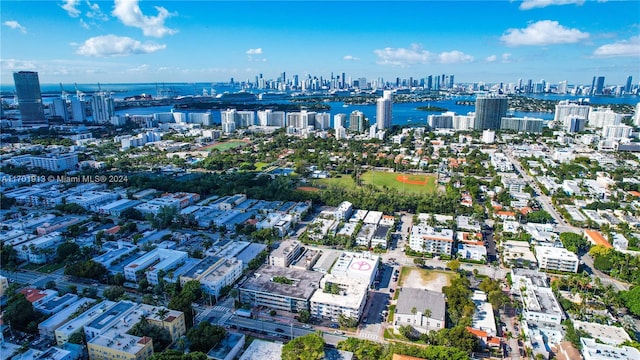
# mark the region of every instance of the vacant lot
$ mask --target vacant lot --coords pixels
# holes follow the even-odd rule
[[[429,270],[412,267],[404,267],[402,270],[399,281],[399,286],[404,287],[424,289],[441,292],[442,291],[442,287],[450,285],[452,279],[458,276],[456,273],[449,271],[433,270]]]

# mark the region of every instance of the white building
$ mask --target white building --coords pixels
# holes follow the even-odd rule
[[[78,155],[75,153],[70,153],[68,154],[55,155],[45,156],[31,156],[30,162],[31,166],[45,169],[46,170],[57,172],[69,170],[75,170],[77,166],[78,162]]]
[[[399,289],[397,304],[393,321],[393,325],[398,327],[402,326],[409,325],[421,333],[426,333],[430,331],[437,331],[446,327],[446,306],[445,297],[443,293],[433,291],[424,289],[404,288]]]
[[[288,267],[294,259],[296,259],[300,254],[302,250],[302,247],[300,242],[296,240],[285,240],[279,244],[279,247],[271,252],[268,259],[268,264],[273,266],[284,267]]]
[[[478,245],[474,245],[459,243],[457,247],[457,256],[463,259],[469,260],[480,261],[487,261],[487,251],[485,246]]]
[[[148,282],[153,285],[158,285],[158,272],[162,271],[166,273],[168,271],[179,266],[179,264],[187,260],[188,256],[186,252],[161,248],[157,248],[135,260],[124,267],[124,271],[125,279],[132,282],[137,282],[140,280],[140,276],[144,273]]]
[[[493,130],[487,129],[483,131],[482,136],[482,142],[486,144],[493,144],[495,141],[495,131]]]
[[[579,259],[577,255],[563,248],[550,247],[546,246],[535,246],[535,251],[539,269],[555,270],[559,271],[576,273],[579,265]]]
[[[626,139],[630,137],[633,130],[633,127],[622,124],[623,125],[605,125],[602,129],[602,138],[607,139],[615,139],[617,140],[622,139]]]
[[[118,195],[116,193],[104,191],[89,191],[79,194],[66,197],[66,202],[76,204],[88,210],[96,211],[99,206],[113,201],[117,199]]]
[[[376,104],[376,126],[378,130],[383,130],[391,127],[392,121],[392,115],[393,99],[391,91],[385,90],[382,98],[377,99]]]
[[[556,106],[554,118],[554,122],[562,122],[567,116],[576,115],[580,116],[584,118],[588,118],[591,107],[588,105],[581,105],[569,102],[569,100],[564,100],[559,102]]]
[[[580,340],[582,345],[582,354],[585,360],[608,360],[615,359],[636,360],[640,360],[640,351],[630,346],[625,346],[617,347],[596,342],[596,339],[582,337]]]
[[[353,211],[353,204],[347,201],[342,201],[344,202],[340,203],[338,207],[336,208],[335,215],[336,220],[343,221],[347,220],[350,218]]]
[[[598,128],[603,128],[606,126],[616,125],[620,125],[623,115],[616,113],[612,110],[608,108],[599,108],[591,110],[588,116],[588,126]]]
[[[429,226],[425,224],[414,224],[409,237],[409,245],[412,250],[420,252],[425,252],[435,254],[440,254],[451,255],[453,250],[454,234],[453,230],[449,229],[440,229]]]
[[[310,300],[310,312],[312,316],[328,319],[337,319],[340,315],[358,320],[361,316],[366,303],[369,284],[362,279],[339,276],[331,274],[326,274],[320,282],[320,288],[314,292]],[[338,289],[339,291],[331,292]]]
[[[107,92],[97,92],[90,98],[90,102],[92,111],[92,121],[95,123],[105,123],[109,122],[111,118],[115,113],[114,101]]]
[[[55,249],[64,242],[64,238],[62,237],[60,232],[53,232],[48,234],[28,241],[14,247],[16,251],[16,255],[19,260],[26,261],[36,264],[45,264],[55,256]],[[54,251],[47,251],[50,249]]]
[[[243,268],[242,261],[234,258],[229,259],[212,257],[206,257],[213,259],[211,265],[205,270],[200,273],[201,266],[197,265],[179,278],[182,285],[188,281],[193,280],[199,281],[204,292],[209,295],[213,296],[217,298],[220,294],[221,289],[232,284],[242,276]]]

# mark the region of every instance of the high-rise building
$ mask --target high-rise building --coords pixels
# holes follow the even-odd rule
[[[577,115],[569,115],[564,118],[563,123],[564,129],[569,133],[575,133],[584,131],[587,121],[583,116]]]
[[[85,101],[75,99],[71,101],[72,116],[73,122],[77,122],[81,123],[86,121],[85,105]]]
[[[595,90],[594,94],[597,95],[602,95],[604,90],[605,77],[603,76],[599,76],[596,80]]]
[[[633,124],[636,126],[640,126],[640,103],[637,103],[633,119]]]
[[[632,76],[628,76],[627,79],[625,87],[625,92],[628,94],[630,94],[632,89]]]
[[[352,131],[360,133],[364,131],[367,127],[365,115],[361,111],[355,110],[350,114],[350,118],[349,129]]]
[[[25,71],[13,72],[15,86],[18,99],[19,109],[23,126],[43,125],[47,123],[44,116],[44,107],[42,101],[38,72]]]
[[[94,123],[105,123],[110,121],[111,117],[115,114],[115,110],[113,98],[111,98],[109,94],[104,92],[98,92],[92,96],[90,101],[92,110],[92,118]]]
[[[543,128],[544,123],[544,119],[526,117],[522,118],[507,117],[503,117],[501,120],[500,130],[509,130],[518,132],[535,133],[541,133]]]
[[[376,124],[378,129],[381,130],[391,127],[392,115],[392,108],[393,104],[392,93],[391,91],[384,91],[382,98],[377,99],[376,118]]]
[[[479,130],[494,129],[500,129],[500,122],[502,117],[506,116],[508,105],[508,99],[506,96],[494,95],[489,95],[487,96],[481,96],[476,99],[475,112],[476,116],[475,121],[475,129]]]
[[[340,113],[335,115],[334,116],[334,129],[337,130],[340,128],[344,128],[344,127],[346,123],[346,114]]]
[[[65,122],[69,121],[69,117],[67,109],[67,104],[65,100],[61,98],[58,98],[54,99],[50,106],[50,110],[51,116],[59,117],[60,118]]]
[[[589,117],[589,113],[592,108],[588,105],[584,105],[576,103],[570,103],[569,100],[561,100],[555,107],[554,122],[563,122],[566,116],[573,115],[578,115],[586,119]]]

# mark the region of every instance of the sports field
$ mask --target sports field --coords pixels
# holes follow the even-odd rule
[[[372,171],[368,171],[362,175],[363,182],[380,187],[384,187],[385,186],[390,189],[395,189],[400,192],[425,194],[434,192],[436,188],[436,178],[431,175],[419,175]]]
[[[240,147],[247,145],[247,142],[241,141],[229,141],[227,142],[223,142],[214,144],[207,147],[208,150],[212,150],[215,149],[221,152]]]
[[[389,189],[395,189],[401,193],[425,194],[434,192],[436,188],[436,178],[431,175],[419,175],[371,171],[367,171],[361,177],[363,183],[375,185],[380,188],[386,187]],[[351,188],[356,187],[351,175],[342,175],[338,177],[323,179],[317,179],[313,181],[314,186],[325,186],[334,185]]]

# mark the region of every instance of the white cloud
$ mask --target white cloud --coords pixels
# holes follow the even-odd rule
[[[84,19],[81,18],[80,21],[81,26],[86,29],[90,29],[89,23],[88,25],[84,20]]]
[[[98,4],[99,3],[92,3],[87,0],[86,3],[90,10],[86,12],[86,16],[89,18],[98,20],[107,21],[109,17],[107,15],[103,13]]]
[[[490,62],[495,62],[497,59],[497,55],[493,54],[494,55],[491,55],[485,58],[485,62],[492,63]]]
[[[19,23],[18,21],[12,20],[8,20],[3,23],[3,25],[7,26],[10,28],[14,30],[18,30],[24,34],[28,33],[27,32],[26,28]]]
[[[246,52],[246,54],[251,55],[259,55],[263,53],[262,48],[256,48],[252,49],[248,49]]]
[[[383,49],[377,49],[373,51],[378,57],[377,64],[390,65],[405,67],[414,64],[424,64],[429,62],[432,58],[432,54],[425,50],[418,44],[412,44],[410,48],[392,48],[388,47]]]
[[[556,21],[548,20],[542,20],[537,22],[529,24],[529,26],[523,29],[519,29],[509,28],[506,32],[500,39],[507,45],[511,46],[530,45],[545,45],[560,44],[575,43],[589,38],[589,33],[583,32],[577,29],[573,29],[567,28],[561,25]]]
[[[144,35],[154,37],[160,38],[166,35],[176,34],[177,30],[166,27],[164,23],[167,18],[176,15],[175,13],[171,13],[163,7],[154,7],[158,12],[158,16],[145,16],[138,5],[138,0],[115,0],[114,11],[111,13],[120,20],[124,25],[142,29]]]
[[[501,57],[503,63],[509,63],[511,60],[512,53],[503,53]]]
[[[343,60],[351,61],[355,61],[359,60],[359,58],[351,55],[345,55],[343,58]]]
[[[457,50],[455,50],[448,52],[443,52],[438,55],[438,61],[444,64],[463,63],[470,62],[474,61],[474,57]]]
[[[61,8],[65,10],[68,14],[68,15],[72,17],[76,17],[80,16],[81,12],[77,7],[78,6],[80,1],[78,0],[64,0],[64,4],[60,5]]]
[[[523,0],[519,8],[522,10],[528,10],[536,8],[542,8],[553,5],[567,5],[572,4],[581,5],[586,1],[582,0]]]
[[[636,36],[626,40],[618,41],[614,43],[604,45],[599,47],[594,51],[593,55],[601,57],[631,56],[640,57],[640,36]]]
[[[80,55],[102,57],[127,56],[135,54],[143,54],[152,53],[166,48],[166,45],[151,42],[141,43],[140,41],[127,37],[121,37],[114,35],[106,35],[89,38],[83,44],[78,47],[76,53]]]

